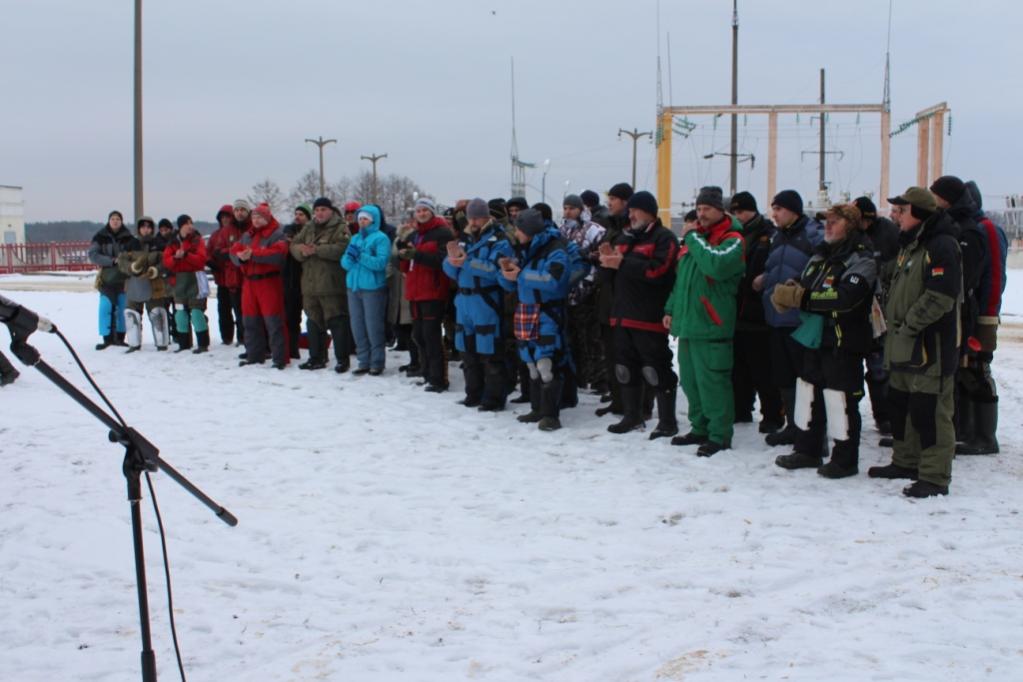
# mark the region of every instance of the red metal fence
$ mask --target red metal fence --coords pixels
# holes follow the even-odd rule
[[[0,274],[7,274],[49,271],[88,271],[96,268],[88,259],[88,250],[91,242],[86,241],[62,242],[13,244],[0,244]]]

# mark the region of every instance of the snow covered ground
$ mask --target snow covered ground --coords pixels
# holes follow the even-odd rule
[[[483,414],[456,405],[462,380],[452,363],[453,392],[431,395],[396,373],[399,357],[391,353],[384,378],[236,367],[237,349],[218,345],[206,356],[94,351],[96,294],[72,290],[91,277],[0,277],[0,291],[53,320],[75,344],[95,377],[130,423],[160,447],[164,458],[241,519],[237,528],[226,527],[164,475],[153,475],[168,536],[180,641],[191,680],[438,680],[644,681],[649,680],[1019,680],[1023,666],[1023,521],[1021,517],[1023,362],[1023,275],[1012,272],[996,373],[1002,390],[1001,456],[956,459],[950,497],[911,503],[899,493],[903,483],[869,480],[864,470],[887,459],[867,416],[859,477],[840,481],[778,469],[753,425],[739,425],[733,449],[706,460],[640,433],[613,438],[594,414],[595,396],[563,414],[564,430],[548,435],[514,421],[514,412]],[[119,452],[100,425],[36,371],[23,367],[21,380],[0,392],[0,681],[138,680],[138,631],[129,519]],[[161,679],[176,679],[155,523],[146,493],[144,512],[155,647]],[[56,337],[37,333],[32,339],[49,363],[84,387]]]

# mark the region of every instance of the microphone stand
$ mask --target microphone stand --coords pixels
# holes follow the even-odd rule
[[[36,349],[23,341],[11,343],[11,351],[26,365],[34,367],[109,429],[108,439],[126,448],[122,468],[127,483],[128,500],[130,505],[142,646],[141,665],[143,682],[157,682],[155,655],[152,649],[140,506],[141,498],[141,475],[143,471],[162,471],[211,510],[217,517],[230,526],[236,526],[238,522],[236,517],[205,494],[161,458],[158,449],[135,429],[121,423],[106,412],[43,360]]]

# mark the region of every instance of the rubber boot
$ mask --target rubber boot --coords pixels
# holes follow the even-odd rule
[[[98,344],[96,344],[95,349],[98,350],[103,350],[109,347],[114,344],[114,339],[113,335],[107,335],[102,337],[102,341]]]
[[[674,386],[669,389],[656,392],[656,399],[658,414],[658,421],[657,425],[650,435],[648,439],[653,440],[657,438],[675,436],[678,432],[678,424],[676,414],[677,387]]]
[[[970,455],[985,455],[996,454],[1000,451],[996,435],[998,422],[998,404],[997,399],[993,402],[971,402],[974,416],[974,431],[972,440],[957,446],[955,454]]]
[[[208,352],[210,343],[210,337],[209,330],[196,332],[197,341],[197,345],[193,352],[195,354],[199,354]]]
[[[117,332],[114,336],[114,341],[112,345],[123,347],[127,347],[128,345],[125,340],[125,332]]]
[[[525,423],[537,423],[543,418],[542,409],[542,381],[538,378],[529,382],[529,394],[531,411],[525,414],[518,416],[517,421]]]
[[[561,400],[561,406],[568,408],[576,407],[578,404],[578,383],[576,374],[570,370],[566,369],[564,379],[561,381],[563,393]]]
[[[178,339],[179,347],[173,352],[178,353],[192,349],[192,337],[191,333],[180,333]]]
[[[641,415],[643,396],[643,386],[621,385],[620,390],[622,405],[624,416],[620,421],[607,427],[608,432],[616,434],[623,434],[636,429],[644,427],[645,423]]]
[[[561,428],[559,417],[561,401],[564,389],[563,382],[560,378],[555,377],[549,382],[541,385],[541,410],[542,417],[537,425],[540,431],[554,431]]]

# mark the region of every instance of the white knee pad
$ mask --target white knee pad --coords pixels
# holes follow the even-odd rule
[[[793,422],[796,427],[802,430],[808,430],[811,418],[813,400],[814,398],[814,388],[812,384],[798,377],[796,383],[795,403],[794,408]]]
[[[824,389],[823,393],[827,419],[828,436],[837,441],[849,440],[849,422],[847,412],[847,401],[845,392],[832,389]]]
[[[534,381],[538,379],[540,376],[536,363],[526,363],[530,379]]]
[[[125,321],[126,325],[125,334],[125,340],[130,347],[139,347],[141,344],[142,322],[142,318],[140,313],[132,309],[125,310]]]
[[[660,379],[657,370],[651,366],[647,365],[642,367],[642,375],[647,384],[655,388],[660,385]]]
[[[615,377],[620,384],[628,385],[631,381],[631,372],[627,366],[620,364],[615,364]]]
[[[149,314],[154,342],[155,345],[160,348],[168,346],[170,341],[170,325],[167,310],[161,307],[150,310]]]
[[[543,358],[536,362],[536,366],[537,370],[543,383],[550,383],[553,378],[553,364],[551,358]]]

